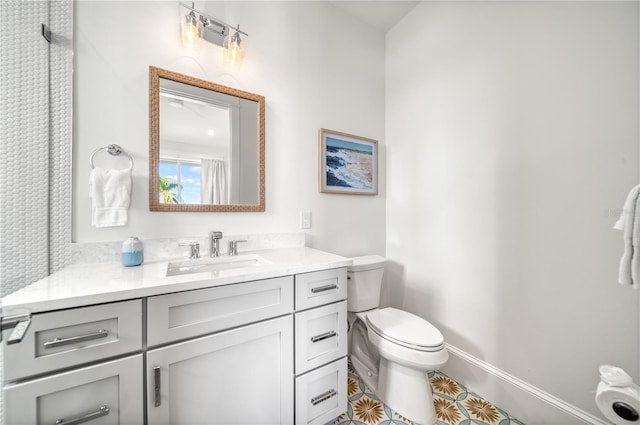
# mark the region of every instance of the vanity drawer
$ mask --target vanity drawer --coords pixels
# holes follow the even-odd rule
[[[347,355],[347,301],[336,303],[295,314],[295,364],[296,374],[300,374]]]
[[[46,373],[59,369],[78,365],[105,358],[142,350],[142,310],[141,299],[37,314],[32,315],[32,322],[23,340],[19,343],[10,345],[4,344],[4,363],[12,366],[4,369],[4,380],[10,381],[24,377]]]
[[[27,425],[79,424],[83,423],[100,424],[143,425],[143,382],[142,353],[137,355],[25,382],[20,384],[5,386],[4,391],[5,423],[13,425]]]
[[[347,273],[346,268],[333,269],[301,274],[295,275],[296,295],[296,310],[302,310],[346,299],[347,297]]]
[[[148,300],[147,340],[150,347],[173,341],[186,339],[290,313],[293,311],[293,276],[275,278],[183,292],[151,297]]]
[[[335,362],[296,378],[296,425],[307,424],[325,424],[347,411],[348,398],[347,393],[347,359],[343,358]]]

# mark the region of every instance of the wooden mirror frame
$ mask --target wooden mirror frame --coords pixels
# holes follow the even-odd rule
[[[150,65],[149,70],[149,186],[149,207],[151,211],[192,212],[265,212],[265,97],[260,95],[239,90],[156,67]],[[259,115],[258,134],[258,204],[169,204],[161,203],[159,199],[160,128],[160,82],[161,78],[206,89],[257,102]]]

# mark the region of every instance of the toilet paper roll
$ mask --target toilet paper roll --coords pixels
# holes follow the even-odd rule
[[[632,385],[625,387],[614,387],[600,381],[596,393],[596,404],[605,417],[616,425],[625,425],[629,424],[640,425],[640,391],[638,385]]]

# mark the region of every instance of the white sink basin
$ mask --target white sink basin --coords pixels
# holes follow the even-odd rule
[[[191,260],[186,260],[168,263],[166,275],[167,277],[187,274],[207,272],[214,272],[224,270],[247,268],[251,268],[263,265],[272,264],[271,262],[258,255],[251,254],[212,258],[206,258]]]

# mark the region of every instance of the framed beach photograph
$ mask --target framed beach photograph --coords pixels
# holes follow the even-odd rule
[[[320,192],[327,193],[355,194],[364,195],[378,195],[378,142],[375,140],[335,131],[320,128],[319,137],[319,166]]]

